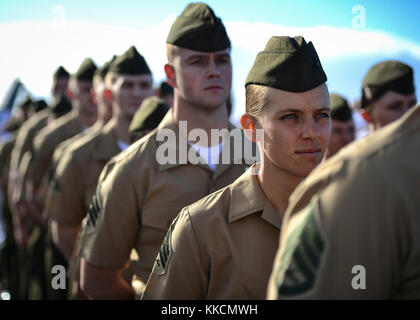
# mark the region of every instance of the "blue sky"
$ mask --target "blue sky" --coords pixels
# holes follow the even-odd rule
[[[263,0],[259,1],[251,0],[230,1],[226,0],[217,0],[213,1],[207,1],[224,20],[229,20],[253,22],[263,22],[298,27],[309,27],[321,25],[330,25],[338,27],[352,27],[352,8],[357,5],[363,5],[366,9],[366,27],[370,29],[383,30],[408,39],[419,41],[418,26],[420,7],[420,1],[412,0],[397,1],[393,0],[355,0],[333,1],[329,0],[321,1],[296,0],[292,1],[270,0]],[[102,24],[121,25],[133,27],[143,27],[150,23],[154,24],[160,22],[162,18],[171,14],[178,14],[190,1],[161,0],[157,1],[128,0],[110,1],[97,0],[83,1],[79,0],[67,1],[44,0],[30,1],[26,0],[16,1],[5,0],[0,2],[0,22],[29,21],[38,21],[51,19],[53,15],[52,8],[57,5],[63,5],[66,9],[67,18],[74,20],[98,22]]]
[[[243,82],[257,52],[262,50],[270,35],[303,35],[314,42],[327,75],[330,90],[341,93],[351,100],[358,99],[361,79],[372,64],[385,59],[397,59],[412,65],[415,71],[416,87],[420,90],[420,46],[419,23],[420,1],[357,1],[314,1],[244,0],[238,1],[207,1],[226,24],[233,46],[234,81],[233,90],[236,104],[234,116],[238,117],[243,110]],[[115,53],[121,53],[134,43],[152,67],[156,83],[163,79],[164,49],[164,40],[174,17],[180,13],[189,1],[171,1],[167,0],[151,1],[100,1],[96,0],[86,1],[4,1],[0,1],[0,36],[3,40],[0,56],[0,69],[4,71],[0,81],[0,98],[14,77],[20,77],[35,96],[48,96],[51,73],[58,64],[62,64],[70,71],[74,71],[85,56],[90,56],[100,65]],[[351,12],[361,6],[365,13],[365,25],[360,25],[360,10]],[[65,21],[65,28],[53,24],[61,19]]]

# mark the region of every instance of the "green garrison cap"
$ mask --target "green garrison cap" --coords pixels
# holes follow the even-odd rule
[[[230,48],[231,44],[221,19],[217,17],[212,9],[207,5],[203,3],[190,3],[176,19],[171,28],[166,42],[180,47],[192,50],[204,52],[214,52]]]
[[[264,50],[258,54],[254,63],[247,77],[245,85],[256,84],[270,87],[292,92],[303,92],[314,88],[326,82],[327,78],[312,42],[307,43],[301,35],[293,38],[286,36],[273,36],[268,42]]]
[[[162,99],[155,96],[151,96],[153,97],[146,98],[142,103],[140,107],[136,112],[130,124],[129,130],[131,134],[132,133],[138,131],[148,130],[152,130],[156,128],[166,114],[168,112],[169,108]]]
[[[413,69],[409,66],[399,61],[387,60],[379,63],[370,68],[362,81],[362,97],[361,108],[366,108],[367,105],[377,100],[388,91],[393,91],[405,95],[413,94],[415,92],[413,76]]]
[[[117,57],[118,56],[114,55],[111,60],[108,61],[104,63],[101,67],[96,70],[94,74],[95,76],[99,76],[102,80],[104,80],[107,73],[108,73],[110,65],[114,62]]]
[[[51,107],[53,114],[57,117],[59,117],[67,113],[72,110],[72,105],[70,101],[65,95],[61,95],[61,96],[55,99]]]
[[[93,77],[94,74],[97,69],[97,67],[91,58],[86,58],[82,63],[74,75],[77,80],[83,80],[92,81]]]
[[[19,109],[25,110],[29,109],[29,108],[32,104],[33,102],[29,95],[27,95],[27,97],[22,102],[19,106]]]
[[[334,93],[330,93],[330,98],[331,118],[334,120],[343,121],[347,121],[351,119],[352,119],[352,112],[350,108],[346,99],[339,95]]]
[[[164,82],[161,82],[159,89],[160,96],[163,97],[167,96],[168,95],[172,95],[174,94],[174,90],[172,86],[170,86],[166,81],[162,81]]]
[[[111,64],[109,68],[108,72],[113,72],[113,73],[133,75],[144,74],[151,74],[149,67],[144,58],[137,50],[135,46],[131,46],[126,52],[116,58]]]
[[[62,66],[59,66],[55,71],[53,75],[54,78],[66,78],[70,77],[70,75],[66,69]]]
[[[46,101],[42,99],[33,102],[30,107],[31,111],[35,113],[47,108],[48,107]]]

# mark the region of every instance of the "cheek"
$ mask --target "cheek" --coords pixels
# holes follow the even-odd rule
[[[232,70],[231,68],[227,68],[222,74],[223,74],[223,78],[225,79],[226,83],[231,84],[232,80]]]
[[[340,135],[336,134],[332,134],[330,137],[329,143],[328,146],[330,147],[334,147],[338,145],[339,143],[340,145]]]
[[[117,97],[119,101],[123,101],[127,100],[130,96],[131,94],[131,90],[129,89],[121,89]]]
[[[151,87],[147,89],[142,89],[141,93],[141,97],[145,98],[148,97],[152,96],[154,93],[154,91],[152,87]]]
[[[382,106],[375,106],[377,107],[373,110],[372,115],[374,120],[382,124],[385,123],[387,123],[398,117],[398,113],[395,112],[387,109],[381,105]]]
[[[183,87],[188,90],[193,90],[197,85],[197,77],[193,74],[186,74],[183,78]]]
[[[281,153],[287,153],[287,150],[293,149],[296,144],[298,137],[298,131],[296,128],[283,125],[278,123],[276,124],[270,124],[269,126],[265,126],[264,131],[264,144],[268,152],[272,154]]]
[[[326,147],[329,141],[332,140],[331,129],[331,122],[326,120],[324,124],[323,122],[320,126],[320,138],[322,145]]]
[[[81,95],[81,99],[84,101],[89,101],[87,100],[91,99],[91,93],[89,92],[83,92]]]

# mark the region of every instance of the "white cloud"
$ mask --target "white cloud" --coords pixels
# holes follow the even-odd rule
[[[292,36],[301,35],[313,42],[321,59],[326,59],[340,57],[348,55],[356,55],[377,53],[392,54],[404,51],[407,51],[416,57],[420,59],[420,44],[413,43],[409,41],[398,38],[388,33],[381,31],[373,31],[331,27],[332,26],[321,26],[310,28],[294,28],[283,26],[264,23],[228,22],[226,24],[230,36],[235,45],[242,48],[251,53],[255,53],[262,50],[271,36],[276,35],[287,35]]]
[[[153,71],[156,82],[164,79],[163,65],[166,61],[165,40],[175,15],[168,17],[159,24],[140,29],[102,25],[85,22],[65,21],[64,25],[58,25],[53,22],[21,22],[0,24],[0,33],[2,37],[2,49],[0,53],[0,69],[2,73],[0,80],[0,95],[2,95],[15,77],[19,76],[27,87],[37,96],[48,96],[52,73],[58,65],[63,64],[70,72],[74,72],[85,57],[91,56],[99,65],[108,60],[114,54],[121,54],[131,45],[135,45],[145,57]],[[378,53],[394,55],[400,52],[407,52],[420,60],[420,44],[411,42],[381,31],[362,31],[324,26],[309,28],[294,28],[264,23],[230,22],[225,23],[233,45],[234,73],[234,90],[236,107],[235,118],[244,110],[244,92],[243,83],[257,53],[263,49],[271,35],[302,35],[313,42],[322,61],[341,57],[363,55]]]

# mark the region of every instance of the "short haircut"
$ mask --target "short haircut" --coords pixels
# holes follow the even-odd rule
[[[246,85],[246,113],[253,117],[257,119],[260,115],[264,106],[267,104],[268,98],[268,87],[260,85],[252,84]]]

